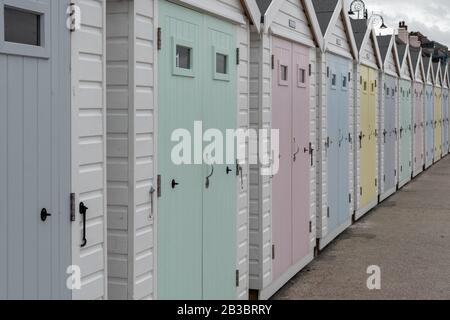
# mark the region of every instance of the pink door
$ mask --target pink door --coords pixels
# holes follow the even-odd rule
[[[414,136],[414,171],[418,172],[422,170],[424,163],[423,129],[423,123],[424,101],[424,88],[423,84],[419,83],[414,83],[414,126],[413,130]]]
[[[273,279],[277,279],[280,276],[290,267],[292,259],[292,198],[291,191],[292,179],[291,175],[292,171],[292,89],[292,47],[291,43],[280,39],[274,38],[273,42],[274,66],[272,84],[273,88],[272,95],[273,110],[272,111],[272,127],[279,130],[279,148],[280,152],[279,157],[279,172],[274,176],[272,187],[273,237],[274,253],[273,270],[274,275]]]
[[[293,262],[294,264],[305,257],[309,251],[309,223],[310,219],[309,214],[310,197],[309,190],[309,171],[311,167],[309,128],[309,89],[310,85],[309,76],[309,49],[294,43],[293,48],[293,54],[294,80],[292,85],[293,89],[293,104],[292,123],[294,143],[294,150],[292,178],[293,228]]]
[[[273,195],[272,202],[273,220],[272,224],[273,232],[274,258],[273,265],[274,281],[286,272],[288,268],[304,257],[308,253],[309,239],[309,177],[308,172],[310,164],[309,143],[309,113],[308,106],[309,76],[308,51],[304,48],[274,37],[273,43],[274,65],[272,85],[272,101],[273,105],[272,116],[272,127],[279,130],[280,169],[273,179]]]

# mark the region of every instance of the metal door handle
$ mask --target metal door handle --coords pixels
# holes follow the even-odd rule
[[[207,190],[210,186],[210,179],[214,174],[214,167],[215,166],[211,165],[211,170],[212,168],[211,172],[206,178],[205,186]]]
[[[312,146],[312,143],[309,143],[309,152],[311,160],[311,166],[315,165],[314,164],[314,150]]]
[[[297,155],[300,151],[300,147],[298,145],[297,147],[297,151],[294,153],[293,158],[294,163],[295,162],[297,157]]]
[[[173,189],[177,188],[176,187],[177,185],[178,187],[179,183],[178,184],[174,178],[171,183],[172,190]]]
[[[81,202],[79,206],[79,212],[83,217],[83,237],[82,241],[81,248],[85,247],[87,245],[86,228],[86,218],[88,207],[87,208],[83,202]]]
[[[45,208],[44,207],[41,211],[40,215],[41,221],[46,222],[44,221],[48,220],[46,219],[52,215],[46,211],[48,210]]]
[[[156,191],[156,189],[152,186],[150,190],[150,198],[151,204],[150,215],[150,219],[152,219],[154,214],[154,195]]]
[[[226,174],[229,175],[232,171],[232,170],[228,165],[226,169]]]

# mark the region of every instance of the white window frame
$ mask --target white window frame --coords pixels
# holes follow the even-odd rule
[[[45,3],[26,0],[0,0],[0,54],[5,54],[43,58],[47,59],[50,58],[50,2]],[[40,15],[40,32],[41,32],[40,36],[41,46],[36,46],[9,42],[5,41],[4,18],[4,10],[5,6],[34,13]]]

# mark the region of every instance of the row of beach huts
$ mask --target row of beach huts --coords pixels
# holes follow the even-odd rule
[[[448,48],[417,32],[410,32],[404,21],[391,34],[377,35],[373,17],[353,19],[344,0],[24,0],[18,1],[0,0],[0,213],[0,299],[268,299],[313,260],[315,256],[356,221],[449,153],[449,71]],[[245,156],[227,163],[180,164],[173,160],[174,134],[179,128],[202,135],[207,129],[278,130],[279,138],[259,136],[258,145],[279,143],[268,163],[250,163],[252,139],[240,140],[235,149],[244,150]],[[266,174],[275,161],[279,163],[277,172]]]

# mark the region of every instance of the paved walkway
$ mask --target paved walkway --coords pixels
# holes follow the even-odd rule
[[[274,299],[450,299],[450,155],[421,175],[395,195],[383,203],[346,231],[321,253],[318,258],[294,278],[274,296]],[[368,290],[366,283],[368,278],[367,267],[375,264],[381,268],[381,290]]]

